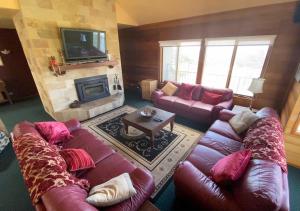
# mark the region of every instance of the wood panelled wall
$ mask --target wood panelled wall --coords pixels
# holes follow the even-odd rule
[[[37,95],[37,90],[26,59],[20,42],[17,34],[15,29],[0,29],[0,51],[5,49],[10,50],[10,53],[6,55],[0,53],[4,66],[0,66],[0,79],[4,81],[7,86],[8,92],[12,93],[12,99],[15,101],[24,99],[33,96]]]
[[[120,45],[124,80],[126,86],[136,83],[144,79],[160,79],[160,52],[159,41],[168,40],[191,39],[224,37],[241,36],[270,35],[277,35],[271,54],[268,67],[265,75],[266,81],[264,90],[265,92],[257,97],[254,106],[257,107],[270,106],[275,108],[280,111],[288,94],[300,55],[300,23],[297,24],[293,22],[293,17],[297,2],[279,4],[239,10],[184,19],[164,22],[119,30]],[[236,102],[240,104],[248,104],[248,101],[242,99],[236,98]]]
[[[295,81],[294,82],[292,88],[289,94],[288,99],[282,111],[281,116],[281,120],[282,124],[284,127],[285,146],[287,157],[288,163],[297,167],[300,167],[300,136],[293,134],[293,128],[294,128],[298,118],[300,114],[300,83]]]

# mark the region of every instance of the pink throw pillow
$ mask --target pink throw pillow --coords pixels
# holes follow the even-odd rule
[[[251,151],[249,150],[242,150],[237,152],[236,152],[225,157],[219,160],[213,167],[210,172],[213,180],[218,183],[222,183],[231,181],[235,181],[239,179],[243,174],[245,172],[246,168],[247,167],[251,157]]]
[[[38,122],[34,123],[37,129],[40,133],[49,143],[50,144],[54,144],[65,141],[66,140],[68,140],[73,137],[72,136],[67,128],[64,123],[60,122],[56,122],[55,121],[51,122]]]
[[[194,91],[195,86],[190,84],[182,83],[179,89],[177,96],[183,99],[190,100],[192,99],[193,89]]]
[[[59,152],[62,157],[63,157],[67,164],[69,171],[73,172],[75,171],[87,169],[96,167],[95,166],[95,164],[92,158],[91,157],[85,150],[81,149],[69,148],[71,149],[66,149],[62,150]]]
[[[222,95],[207,91],[204,91],[204,92],[201,99],[202,102],[207,104],[216,105],[221,102],[221,101],[223,97]]]

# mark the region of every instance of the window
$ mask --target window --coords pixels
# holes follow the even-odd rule
[[[273,36],[256,36],[254,37],[247,37],[215,39],[206,39],[205,43],[206,47],[206,51],[203,69],[202,80],[201,84],[217,88],[229,88],[233,90],[235,94],[250,96],[253,94],[247,90],[251,82],[252,78],[259,78],[262,74],[264,65],[267,59],[267,55],[275,37]]]
[[[198,68],[199,56],[200,52],[201,40],[187,40],[183,41],[170,41],[160,42],[162,49],[162,80],[169,80],[176,81],[182,83],[182,82],[189,83],[196,83]]]
[[[212,87],[218,88],[222,88],[226,87],[226,83],[229,72],[232,55],[233,53],[235,40],[218,40],[216,41],[208,41],[206,44],[206,49],[205,53],[204,66],[202,78],[202,85]]]
[[[294,126],[293,130],[293,134],[298,135],[300,136],[300,113],[299,115],[295,125]]]
[[[167,41],[161,41],[160,43],[162,55],[162,80],[170,80],[180,82],[194,83],[198,82],[205,86],[220,88],[229,88],[233,90],[235,94],[247,96],[251,96],[253,95],[248,89],[253,78],[257,78],[262,77],[264,69],[268,60],[268,54],[276,36],[266,35],[268,36],[263,36],[239,37],[205,39],[205,41],[197,40]],[[201,72],[201,81],[196,81],[198,73],[198,63],[202,64],[201,65],[199,76]],[[203,51],[203,56],[199,55]],[[201,46],[204,46],[201,52],[201,47]],[[199,62],[199,57],[202,60]]]

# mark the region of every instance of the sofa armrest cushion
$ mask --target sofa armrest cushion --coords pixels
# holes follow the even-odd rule
[[[151,96],[152,101],[155,103],[159,100],[159,97],[160,99],[163,95],[164,97],[164,94],[162,90],[157,90],[153,91],[153,92]]]
[[[81,126],[80,122],[76,119],[72,119],[70,120],[69,120],[65,122],[64,123],[70,132],[71,133],[76,130],[81,128]]]
[[[104,210],[115,211],[120,210],[125,211],[138,210],[144,202],[148,200],[155,189],[154,182],[152,175],[147,171],[143,170],[139,168],[137,168],[134,170],[129,174],[134,187],[137,193],[138,194],[136,194],[130,198],[120,203],[110,207],[106,207],[106,209]]]
[[[235,185],[233,189],[234,196],[238,198],[237,202],[243,210],[280,210],[284,200],[283,193],[284,184],[283,181],[283,174],[280,166],[272,162],[258,159],[254,159],[249,162],[247,170],[244,175]]]
[[[231,118],[237,114],[238,113],[233,112],[233,111],[226,109],[224,109],[219,112],[219,116],[218,119],[222,120],[220,121],[224,121],[228,122]]]
[[[174,179],[176,191],[177,196],[183,198],[188,201],[191,202],[200,207],[204,210],[238,210],[235,204],[233,197],[227,192],[220,187],[213,181],[196,168],[193,164],[188,161],[185,161],[179,165],[174,175]]]
[[[87,192],[83,189],[76,185],[71,185],[69,186],[62,187],[56,188],[54,188],[46,192],[41,198],[46,210],[57,211],[65,211],[74,210],[75,207],[77,211],[97,211],[98,209],[91,205],[86,202]]]
[[[221,102],[214,106],[212,112],[212,116],[213,120],[214,120],[218,119],[219,115],[220,112],[224,109],[231,109],[232,107],[233,101],[231,98],[230,100]]]
[[[34,124],[31,122],[27,121],[23,121],[15,125],[13,129],[13,133],[14,139],[16,139],[21,136],[27,133],[31,133],[36,135],[42,138],[41,134],[39,132],[36,128]]]

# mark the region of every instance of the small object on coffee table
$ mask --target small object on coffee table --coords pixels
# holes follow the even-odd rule
[[[155,114],[157,112],[149,107],[145,107],[140,113],[142,117],[149,118],[153,117]]]
[[[142,111],[146,108],[142,108],[125,116],[122,120],[123,120],[125,132],[128,133],[128,127],[131,126],[143,132],[148,136],[150,137],[150,140],[153,146],[154,142],[154,139],[156,134],[168,124],[170,124],[170,130],[173,131],[175,116],[175,114],[170,112],[165,111],[161,109],[156,108],[149,106],[146,107],[155,110],[156,114],[154,115],[158,116],[156,118],[161,120],[160,122],[156,121],[153,120],[155,119],[152,119],[145,121],[145,118],[141,116],[141,111]]]
[[[80,106],[80,102],[78,100],[74,100],[69,106],[71,108],[79,108]]]

